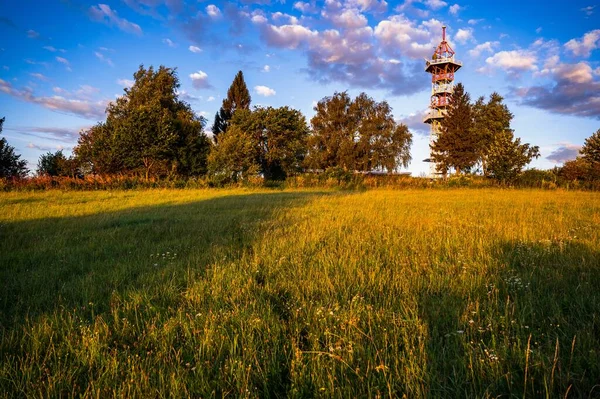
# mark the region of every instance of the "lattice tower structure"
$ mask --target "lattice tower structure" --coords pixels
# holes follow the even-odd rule
[[[455,53],[446,40],[446,27],[442,26],[442,40],[433,53],[432,58],[426,61],[425,71],[431,74],[432,86],[430,104],[429,109],[423,120],[424,123],[430,124],[430,145],[436,140],[441,130],[441,122],[447,113],[447,109],[450,104],[454,87],[454,79],[455,73],[463,66],[460,61],[455,60]],[[436,177],[441,175],[438,172],[430,149],[430,158],[423,160],[430,163],[430,177]]]

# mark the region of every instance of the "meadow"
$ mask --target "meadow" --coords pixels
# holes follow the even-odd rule
[[[199,397],[338,398],[391,397],[424,398],[600,397],[600,194],[591,192],[496,189],[433,189],[346,191],[319,189],[275,190],[253,189],[189,190],[183,189],[84,192],[0,192],[0,397]]]

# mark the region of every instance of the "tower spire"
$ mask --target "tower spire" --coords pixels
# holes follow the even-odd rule
[[[447,112],[447,108],[450,104],[451,98],[454,88],[454,75],[457,70],[461,68],[462,63],[454,59],[455,53],[446,40],[446,26],[442,26],[442,40],[435,50],[430,60],[426,61],[425,72],[432,74],[432,89],[429,110],[422,122],[430,124],[430,144],[436,140],[441,130],[441,123]],[[433,154],[430,153],[430,158],[423,160],[430,163],[430,177],[439,176],[436,165],[433,161]]]

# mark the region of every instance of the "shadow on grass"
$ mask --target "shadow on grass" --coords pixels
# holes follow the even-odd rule
[[[0,295],[0,330],[57,310],[87,310],[90,316],[107,311],[115,294],[122,297],[131,292],[143,293],[153,299],[156,306],[167,308],[179,299],[172,295],[182,291],[197,278],[201,278],[207,265],[214,261],[232,261],[251,249],[254,236],[262,223],[268,221],[273,212],[300,205],[323,192],[275,192],[221,197],[185,204],[152,206],[78,217],[52,218],[3,224],[0,228],[0,280],[3,286]],[[162,290],[165,285],[171,289]]]
[[[498,267],[486,278],[487,284],[473,288],[470,294],[458,293],[451,283],[436,290],[424,290],[419,298],[420,314],[429,327],[428,354],[429,392],[436,397],[600,397],[600,285],[600,253],[577,241],[546,240],[538,242],[505,242],[493,249]]]

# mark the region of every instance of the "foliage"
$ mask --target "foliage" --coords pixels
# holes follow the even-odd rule
[[[509,110],[507,106],[503,103],[503,97],[494,91],[486,104],[484,97],[480,97],[473,105],[473,131],[472,133],[477,141],[478,151],[478,161],[481,163],[483,175],[488,176],[487,167],[490,154],[495,138],[507,131],[511,130],[510,124],[513,118],[513,114]]]
[[[391,108],[387,102],[377,102],[363,93],[352,100],[346,91],[341,93],[336,92],[332,97],[324,97],[315,107],[316,114],[311,120],[312,131],[308,141],[309,150],[306,163],[309,168],[317,170],[323,170],[337,167],[353,171],[362,171],[385,170],[391,172],[396,170],[401,166],[407,166],[410,160],[410,146],[412,142],[412,136],[405,125],[396,123],[391,112]]]
[[[524,167],[531,162],[531,160],[540,156],[539,147],[528,144],[521,144],[520,138],[514,138],[514,134],[511,130],[507,130],[502,133],[496,134],[493,141],[487,150],[487,160],[486,175],[497,180],[504,182],[509,182],[514,180],[521,172]]]
[[[226,184],[249,180],[250,177],[258,175],[259,167],[256,161],[257,148],[251,135],[236,125],[232,125],[226,132],[222,133],[220,139],[209,156],[208,161],[209,174],[216,185],[220,186]]]
[[[249,135],[255,149],[255,161],[266,180],[280,180],[301,171],[303,161],[306,154],[306,144],[308,133],[308,129],[305,118],[300,111],[286,107],[277,108],[269,107],[256,107],[253,111],[243,110],[236,112],[231,121],[231,126],[238,126],[241,130]]]
[[[74,151],[86,169],[96,174],[133,173],[141,172],[147,180],[150,176],[196,176],[206,172],[206,159],[210,144],[203,130],[205,119],[194,114],[189,105],[178,98],[179,80],[175,70],[162,66],[156,71],[151,67],[146,69],[142,65],[134,75],[135,81],[133,87],[124,89],[125,94],[107,107],[107,121],[100,123],[82,134]]]
[[[600,210],[599,193],[561,191],[465,189],[429,190],[417,188],[403,191],[377,190],[358,192],[323,190],[160,190],[85,192],[1,193],[0,295],[0,392],[9,397],[154,397],[163,393],[176,397],[396,397],[400,398],[595,397],[600,369],[598,322],[600,305],[600,232],[595,222]]]
[[[62,150],[59,150],[54,153],[50,152],[41,155],[38,162],[36,173],[41,176],[43,175],[52,176],[66,176],[70,175],[69,170],[67,164],[68,160],[63,153]]]
[[[219,134],[224,133],[229,128],[229,122],[233,116],[236,110],[250,110],[251,96],[244,80],[243,72],[239,70],[227,92],[227,97],[223,100],[221,108],[217,111],[212,129],[213,135],[217,142]]]
[[[437,170],[445,175],[453,168],[458,174],[470,171],[472,167],[476,164],[479,157],[479,142],[477,137],[473,133],[473,126],[474,126],[472,106],[470,102],[470,96],[465,90],[463,85],[460,83],[455,86],[451,101],[446,114],[441,123],[441,130],[438,136],[431,145],[432,155],[432,159],[436,162]]]
[[[589,137],[585,139],[584,144],[580,151],[582,157],[588,162],[592,164],[596,164],[600,167],[600,128],[596,132]]]
[[[1,137],[0,140],[0,178],[21,178],[26,176],[29,171],[26,166],[27,162],[25,160],[21,160],[19,155],[14,152],[14,147],[8,145],[8,143],[5,138]],[[2,133],[3,125],[6,118],[0,118],[0,134]]]

